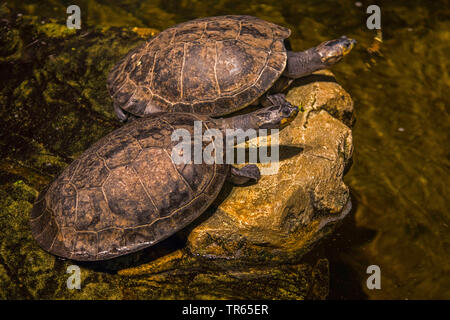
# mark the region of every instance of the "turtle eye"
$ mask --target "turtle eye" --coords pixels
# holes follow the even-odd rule
[[[290,116],[291,112],[291,109],[287,107],[283,107],[281,111],[283,116]]]

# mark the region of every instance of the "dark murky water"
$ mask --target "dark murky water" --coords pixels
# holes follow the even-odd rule
[[[448,53],[450,49],[450,7],[448,1],[376,1],[382,11],[382,44],[375,41],[376,31],[366,29],[366,8],[375,1],[325,1],[276,0],[258,1],[224,0],[220,1],[132,0],[114,1],[95,0],[87,2],[87,18],[90,25],[151,27],[161,30],[176,23],[203,16],[230,14],[251,14],[291,28],[293,49],[298,50],[309,48],[325,40],[345,34],[358,40],[358,45],[346,60],[333,69],[338,80],[355,100],[357,121],[354,131],[355,154],[353,167],[346,177],[347,184],[351,187],[356,206],[354,212],[337,231],[334,238],[323,246],[331,262],[331,287],[330,298],[411,299],[415,298],[432,299],[450,299],[450,240],[449,185],[450,181],[449,140],[450,125],[448,92],[450,86]],[[45,17],[57,17],[61,7],[66,7],[69,1],[57,0],[35,1],[27,0],[8,3],[19,12]],[[379,265],[382,273],[382,290],[366,290],[366,267],[373,264]]]

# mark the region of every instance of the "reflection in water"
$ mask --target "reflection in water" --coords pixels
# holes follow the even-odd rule
[[[228,14],[250,14],[292,28],[291,44],[294,50],[301,50],[344,34],[358,40],[358,44],[346,61],[333,68],[338,80],[351,95],[355,102],[357,120],[354,130],[355,153],[353,166],[346,178],[346,182],[352,189],[355,208],[335,235],[318,250],[325,250],[331,262],[331,298],[449,298],[450,278],[450,242],[448,200],[449,168],[449,116],[448,112],[450,20],[448,1],[377,1],[382,11],[383,42],[374,42],[376,32],[365,27],[367,0],[355,5],[355,1],[301,1],[293,0],[241,1],[179,1],[175,0],[153,1],[122,0],[112,3],[102,0],[88,1],[87,16],[88,24],[108,26],[133,26],[163,29],[176,23],[197,17]],[[7,161],[1,162],[2,182],[12,180],[11,176],[38,175],[27,172],[35,169],[17,165],[24,157],[40,150],[40,142],[33,146],[22,144],[19,129],[13,141],[15,150]],[[56,17],[66,1],[58,0],[36,1],[28,0],[12,4],[18,11],[44,17]],[[382,290],[369,290],[365,289],[366,267],[372,264],[380,265],[382,274]],[[47,143],[49,163],[54,156],[64,161],[68,143],[57,143],[59,135],[55,135],[53,143]],[[87,121],[100,121],[111,130],[114,122],[100,112],[93,114],[78,112]],[[55,169],[43,170],[31,184],[44,185]],[[93,128],[99,132],[103,129]]]

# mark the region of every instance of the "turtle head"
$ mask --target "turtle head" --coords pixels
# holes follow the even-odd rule
[[[299,108],[290,104],[289,102],[285,101],[284,103],[279,105],[275,105],[262,109],[254,114],[257,120],[258,128],[267,129],[274,129],[276,128],[281,129],[289,125],[295,118],[299,112]]]
[[[348,39],[345,35],[337,39],[326,41],[322,43],[315,48],[316,51],[319,55],[322,63],[327,66],[331,66],[340,61],[343,57],[349,53],[356,44],[356,40],[349,38]]]
[[[215,119],[223,129],[240,129],[244,130],[253,129],[281,129],[289,125],[295,118],[299,112],[299,108],[290,104],[285,98],[284,94],[267,95],[269,106],[249,113],[233,116],[234,117]]]

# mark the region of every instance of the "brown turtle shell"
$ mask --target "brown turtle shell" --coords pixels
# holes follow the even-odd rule
[[[243,108],[257,99],[272,86],[282,73],[286,66],[287,56],[284,40],[290,35],[291,30],[251,16],[221,16],[194,20],[179,24],[164,31],[154,38],[133,50],[112,69],[108,79],[108,89],[116,104],[129,113],[139,116],[160,111],[180,111],[217,116],[227,114]]]
[[[64,170],[62,174],[55,180],[39,196],[31,212],[31,229],[34,237],[42,248],[56,255],[75,260],[88,261],[103,260],[130,253],[155,244],[173,234],[190,223],[206,210],[216,197],[222,187],[229,169],[229,165],[213,164],[196,164],[176,165],[172,160],[171,154],[173,146],[179,142],[171,142],[171,134],[175,129],[183,128],[194,134],[194,121],[202,120],[204,130],[216,126],[208,117],[184,113],[163,113],[138,119],[109,134],[94,144]]]

